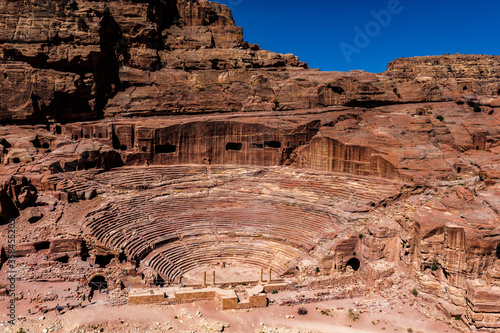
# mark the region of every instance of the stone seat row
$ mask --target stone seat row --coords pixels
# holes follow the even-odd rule
[[[198,240],[188,241],[184,240],[178,241],[156,250],[149,260],[149,266],[171,280],[175,279],[196,267],[208,264],[214,264],[222,261],[240,264],[249,264],[261,267],[271,267],[280,274],[287,270],[292,262],[303,253],[288,246],[281,244],[275,244],[271,242],[260,242],[248,241],[243,238],[238,238],[238,242],[234,240],[222,242],[218,241],[202,241]],[[279,252],[279,256],[275,255]]]
[[[102,242],[111,246],[124,248],[131,254],[137,255],[151,247],[149,244],[156,244],[170,238],[182,237],[187,235],[210,234],[229,234],[234,233],[255,234],[290,242],[296,246],[308,248],[312,247],[318,239],[335,230],[334,223],[327,214],[316,214],[292,207],[276,205],[270,205],[257,201],[246,209],[239,207],[220,208],[216,209],[212,208],[221,202],[227,204],[228,198],[216,199],[196,198],[200,200],[185,198],[177,198],[159,204],[145,203],[135,203],[139,205],[116,203],[113,208],[108,207],[106,213],[96,219],[87,221],[86,226],[92,230],[92,234]],[[141,241],[143,249],[130,247],[136,235],[140,235],[147,242]],[[183,206],[178,202],[183,202],[186,206],[183,213],[176,214],[175,210]],[[238,200],[231,198],[231,204],[243,204]],[[139,206],[141,209],[126,209]]]

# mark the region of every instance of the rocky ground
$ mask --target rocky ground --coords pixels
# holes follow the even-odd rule
[[[110,307],[105,297],[98,295],[92,303],[84,302],[83,307],[57,314],[53,312],[45,314],[34,313],[28,314],[13,327],[3,322],[2,329],[6,332],[17,332],[21,327],[27,332],[174,332],[340,332],[458,332],[467,332],[466,326],[459,320],[445,318],[436,309],[428,308],[429,301],[419,295],[413,296],[407,284],[398,288],[392,288],[382,294],[369,292],[365,295],[346,299],[316,302],[298,305],[271,305],[264,309],[219,311],[217,301],[206,301],[190,304],[166,306],[128,306]],[[281,292],[270,296],[271,301],[290,300],[314,292],[303,291],[299,292]],[[307,314],[301,316],[298,312],[298,308],[306,308]]]

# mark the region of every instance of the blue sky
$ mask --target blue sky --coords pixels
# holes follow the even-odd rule
[[[231,8],[237,24],[243,27],[245,40],[258,44],[264,49],[282,53],[294,53],[313,68],[343,71],[361,69],[371,72],[381,72],[385,70],[388,62],[400,57],[462,53],[500,55],[499,35],[500,31],[500,0],[477,0],[473,1],[455,0],[319,0],[300,1],[296,0],[279,1],[275,0],[218,0]]]

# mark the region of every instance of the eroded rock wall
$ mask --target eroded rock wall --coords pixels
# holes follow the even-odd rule
[[[389,288],[395,274],[417,281],[417,290],[432,299],[448,316],[461,316],[472,328],[499,329],[500,259],[495,251],[499,243],[500,87],[499,56],[452,55],[398,59],[390,63],[386,72],[377,74],[354,70],[348,73],[314,71],[292,54],[277,54],[246,43],[227,6],[201,0],[113,1],[0,1],[0,123],[31,125],[0,128],[0,225],[14,219],[21,224],[18,251],[22,281],[49,279],[54,271],[69,282],[106,276],[112,281],[143,284],[161,275],[174,280],[203,260],[214,264],[219,256],[235,262],[274,267],[278,273],[308,277],[335,276],[341,281],[361,279],[372,288]],[[0,238],[0,262],[6,261],[5,244]]]

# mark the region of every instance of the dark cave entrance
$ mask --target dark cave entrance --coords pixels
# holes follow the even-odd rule
[[[240,151],[242,148],[242,143],[236,143],[230,142],[226,144],[226,151]]]
[[[115,256],[113,255],[96,255],[95,262],[95,264],[99,265],[99,267],[104,268],[108,265]]]
[[[277,149],[281,148],[281,142],[277,141],[265,141],[264,144],[265,147],[271,148],[275,148]]]
[[[349,266],[355,271],[359,270],[360,266],[360,261],[356,258],[352,258],[347,262],[346,267],[350,267]]]
[[[55,261],[62,263],[68,263],[69,259],[69,256],[66,255],[55,259]]]
[[[36,252],[39,252],[43,250],[49,250],[50,246],[50,242],[48,241],[41,241],[43,242],[36,243],[34,246]]]
[[[176,152],[176,147],[175,145],[171,145],[167,143],[168,144],[162,145],[156,145],[155,148],[155,153],[158,154],[168,153],[172,153]]]

